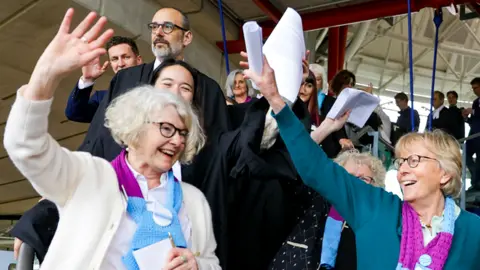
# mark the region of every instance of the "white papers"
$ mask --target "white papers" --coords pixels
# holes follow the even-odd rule
[[[278,89],[281,95],[292,103],[296,101],[302,80],[302,59],[305,55],[305,46],[302,22],[300,15],[295,10],[288,8],[263,46],[263,52],[272,68],[275,72],[275,77]]]
[[[243,24],[243,30],[246,47],[248,57],[249,65],[249,69],[253,70],[257,74],[261,74],[263,65],[263,55],[262,50],[263,42],[262,29],[255,21],[251,21]],[[259,89],[258,88],[252,80],[252,84],[255,89]]]
[[[139,267],[139,269],[144,270],[155,270],[162,269],[166,265],[166,261],[168,253],[172,248],[171,244],[168,238],[166,239],[133,252],[133,254]]]
[[[345,88],[340,94],[337,98],[336,101],[326,117],[334,119],[341,117],[347,110],[352,110],[348,119],[347,122],[351,123],[361,128],[363,127],[370,116],[374,110],[378,105],[380,101],[378,98],[366,92],[359,90],[351,88]]]

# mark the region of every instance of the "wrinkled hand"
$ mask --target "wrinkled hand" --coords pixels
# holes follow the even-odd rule
[[[198,270],[198,266],[194,255],[190,250],[181,248],[174,248],[168,253],[167,257],[167,261],[166,266],[162,269],[165,270]]]
[[[94,81],[103,75],[106,71],[108,67],[109,62],[107,61],[106,60],[102,66],[99,65],[100,61],[99,57],[98,57],[93,60],[93,61],[86,65],[82,67],[82,76],[83,80],[88,81]]]
[[[253,71],[249,69],[248,61],[241,61],[240,64],[244,69],[245,67],[244,74],[245,78],[253,81],[258,87],[262,95],[269,101],[279,98],[281,99],[276,83],[274,71],[270,66],[266,57],[263,55],[263,61],[262,74],[258,74]],[[248,58],[247,53],[241,51],[241,56],[247,60]]]
[[[15,238],[14,241],[14,259],[17,260],[18,260],[19,253],[21,246],[23,243],[23,241],[18,238]]]
[[[101,33],[107,22],[106,18],[102,17],[90,28],[97,16],[96,13],[92,12],[86,16],[82,22],[71,32],[70,31],[74,11],[71,7],[66,13],[58,31],[56,35],[45,50],[37,63],[34,73],[39,69],[43,70],[41,76],[47,76],[51,79],[61,79],[68,74],[86,65],[107,52],[103,47],[106,42],[113,36],[113,30],[109,29]]]

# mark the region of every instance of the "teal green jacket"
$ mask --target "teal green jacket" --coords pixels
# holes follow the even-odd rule
[[[286,106],[275,117],[277,121],[281,136],[284,141],[296,168],[304,183],[315,190],[332,204],[351,227],[356,234],[357,258],[357,265],[359,270],[394,270],[398,262],[400,248],[402,217],[402,202],[399,197],[376,187],[367,184],[350,174],[342,167],[333,162],[313,140],[290,109]],[[452,246],[444,270],[480,270],[480,217],[462,210],[456,221]]]

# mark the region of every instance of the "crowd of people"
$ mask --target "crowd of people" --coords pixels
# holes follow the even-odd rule
[[[184,58],[184,51],[194,39],[187,15],[174,8],[162,8],[156,12],[148,26],[151,32],[151,47],[156,60],[145,64],[133,39],[114,35],[112,30],[103,30],[108,20],[92,12],[76,27],[72,26],[73,8],[67,11],[56,35],[40,57],[27,84],[19,88],[5,128],[4,144],[11,160],[42,197],[40,202],[24,214],[11,232],[15,239],[16,254],[23,242],[33,247],[43,269],[128,269],[209,269],[432,269],[476,269],[480,263],[480,218],[458,207],[455,201],[460,192],[462,164],[458,139],[465,137],[464,122],[471,124],[471,134],[480,133],[479,97],[471,108],[456,108],[458,95],[454,90],[447,93],[449,108],[444,105],[445,95],[437,90],[434,96],[434,108],[425,132],[418,133],[420,122],[418,112],[410,110],[407,95],[401,92],[394,97],[401,114],[393,124],[379,105],[369,117],[364,128],[347,123],[349,112],[336,119],[326,117],[342,91],[357,86],[355,74],[348,70],[340,70],[328,84],[324,68],[302,59],[303,75],[296,102],[285,101],[278,91],[273,70],[265,57],[261,75],[249,69],[247,54],[243,53],[242,69],[232,71],[228,76],[223,90],[216,81],[191,66]],[[68,100],[65,114],[70,121],[90,123],[85,140],[76,152],[63,148],[48,134],[48,116],[60,80],[79,69],[83,71]],[[384,140],[395,145],[394,163],[404,200],[385,190],[385,175],[390,163],[362,150],[362,146],[371,143],[371,137],[362,133],[366,128],[377,131]],[[479,157],[480,139],[468,141],[473,189],[480,187],[480,162],[473,159],[473,154]],[[96,80],[105,73],[109,64],[115,74],[108,89],[92,92]],[[480,77],[471,82],[474,93],[480,97]],[[101,64],[99,58],[108,55],[108,62]],[[372,94],[372,86],[362,89]]]

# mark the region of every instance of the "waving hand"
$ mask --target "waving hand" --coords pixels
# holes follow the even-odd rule
[[[97,16],[94,12],[89,13],[78,26],[74,30],[70,32],[74,9],[68,9],[56,35],[47,47],[39,59],[33,72],[28,86],[24,93],[24,98],[38,100],[51,98],[59,82],[70,73],[86,65],[107,52],[102,46],[113,36],[113,30],[109,29],[101,33],[107,22],[106,18],[102,17],[92,26]]]

